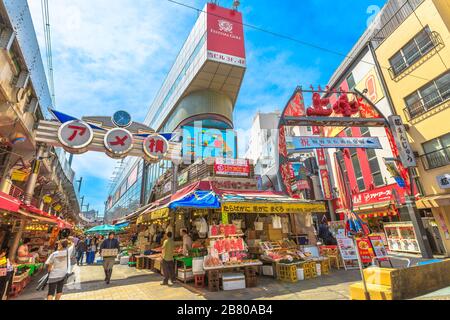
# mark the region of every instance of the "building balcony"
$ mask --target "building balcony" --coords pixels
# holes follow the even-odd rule
[[[426,170],[430,170],[443,167],[449,165],[450,165],[450,147],[449,147],[429,153],[420,156],[423,165],[425,169]]]
[[[415,103],[405,108],[404,112],[408,121],[412,121],[415,120],[431,111],[439,111],[446,108],[450,105],[450,83],[440,92],[436,91],[425,97],[419,100]]]

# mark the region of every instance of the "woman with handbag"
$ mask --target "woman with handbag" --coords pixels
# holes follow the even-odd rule
[[[59,242],[57,251],[53,252],[48,258],[45,264],[47,265],[49,274],[48,278],[48,282],[49,288],[48,293],[47,300],[60,300],[63,293],[63,288],[71,271],[71,258],[74,247],[68,240],[64,239]]]

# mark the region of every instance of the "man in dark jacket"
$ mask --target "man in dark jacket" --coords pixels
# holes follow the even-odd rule
[[[110,232],[108,236],[108,239],[105,239],[101,245],[100,250],[101,254],[103,258],[103,265],[105,273],[105,280],[108,285],[109,283],[112,275],[113,267],[115,263],[116,256],[104,256],[103,251],[103,249],[117,249],[117,255],[118,253],[120,248],[119,241],[115,238],[115,234],[114,232]]]
[[[77,264],[78,266],[83,265],[83,257],[85,252],[87,252],[87,246],[85,240],[80,238],[75,248],[76,252],[76,256]]]

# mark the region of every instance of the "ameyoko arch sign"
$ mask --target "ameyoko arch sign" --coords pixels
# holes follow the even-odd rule
[[[117,112],[111,117],[86,117],[81,120],[54,110],[50,110],[54,116],[56,121],[40,121],[36,134],[36,141],[56,147],[62,147],[68,152],[74,154],[81,154],[90,151],[103,152],[112,158],[118,159],[130,156],[135,156],[144,158],[149,162],[157,162],[161,160],[173,160],[181,157],[181,143],[169,141],[173,134],[159,134],[150,128],[142,124],[131,121],[131,117],[126,112],[122,111]]]

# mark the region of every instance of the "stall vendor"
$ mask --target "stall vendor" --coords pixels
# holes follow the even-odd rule
[[[189,235],[186,229],[182,229],[181,232],[182,237],[183,241],[183,254],[184,256],[188,256],[189,254],[189,252],[192,248],[192,239]]]
[[[25,264],[28,263],[35,263],[36,258],[39,258],[39,254],[37,252],[33,253],[30,253],[29,250],[28,244],[31,240],[29,238],[25,238],[23,241],[22,245],[19,246],[17,253],[17,262]]]

